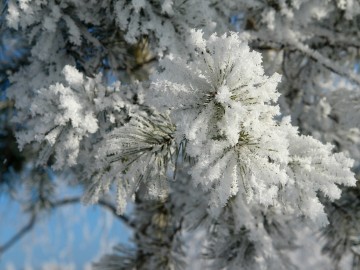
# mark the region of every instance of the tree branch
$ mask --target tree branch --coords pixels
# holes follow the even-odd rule
[[[31,231],[35,225],[38,213],[32,210],[31,216],[27,224],[23,227],[14,235],[6,242],[2,245],[0,245],[0,256],[17,242],[22,239],[25,235]],[[126,225],[131,228],[135,227],[131,222],[128,216],[124,215],[118,215],[116,212],[116,207],[110,202],[103,199],[98,201],[98,205],[110,211],[119,219]],[[56,201],[50,203],[51,208],[53,209],[71,204],[80,203],[81,201],[81,197],[73,197],[71,198],[67,198]]]
[[[119,219],[123,222],[129,227],[131,228],[134,226],[131,222],[129,218],[125,215],[118,215],[116,211],[116,206],[107,200],[103,199],[101,199],[96,203],[100,206],[109,210]],[[68,198],[62,199],[58,201],[52,202],[51,205],[53,208],[70,204],[79,203],[81,202],[81,197],[71,197],[73,198]]]
[[[311,58],[324,66],[331,71],[335,73],[348,78],[355,83],[359,85],[360,85],[360,76],[351,71],[345,69],[330,59],[322,55],[317,51],[312,49],[306,45],[299,42],[297,43],[293,42],[295,43],[289,44],[291,45],[298,50],[309,56]]]
[[[0,247],[0,256],[12,246],[28,233],[34,227],[36,219],[36,214],[34,213],[32,213],[31,218],[30,218],[28,223],[18,232],[12,237],[6,243],[1,246]]]
[[[292,48],[306,55],[310,58],[322,65],[326,68],[334,73],[347,78],[358,85],[360,85],[360,79],[359,75],[355,73],[350,70],[344,68],[336,62],[321,54],[317,50],[313,49],[306,44],[302,43],[300,40],[292,38],[285,38],[282,40],[275,40],[269,33],[261,32],[260,33],[254,32],[249,32],[250,36],[248,41],[253,41],[258,40],[267,43],[269,42],[274,45],[270,45],[271,49],[275,44],[282,48],[287,47]],[[295,36],[295,33],[291,33]]]

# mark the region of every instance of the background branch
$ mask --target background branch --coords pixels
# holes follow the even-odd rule
[[[29,221],[21,229],[6,242],[2,245],[0,245],[0,256],[20,240],[28,233],[31,231],[36,224],[37,217],[39,213],[37,213],[33,208]],[[116,214],[116,207],[109,201],[104,199],[100,199],[97,204],[102,207],[106,209],[111,211],[114,215],[126,225],[131,228],[135,227],[131,222],[129,217],[125,215],[120,215]],[[72,204],[81,203],[81,197],[73,197],[71,198],[66,198],[56,201],[50,203],[51,208],[53,209],[64,206]]]
[[[17,242],[22,238],[29,232],[32,231],[30,230],[34,227],[36,220],[36,216],[37,218],[36,212],[32,213],[30,218],[27,224],[23,227],[12,237],[4,244],[0,246],[0,256]]]

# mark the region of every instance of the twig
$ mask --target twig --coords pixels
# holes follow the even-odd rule
[[[269,42],[276,45],[276,44],[282,48],[287,47],[292,48],[301,52],[320,64],[329,70],[341,76],[347,77],[348,79],[357,84],[360,85],[360,79],[359,75],[351,71],[344,68],[340,65],[334,61],[327,57],[321,54],[316,50],[311,48],[306,44],[303,43],[299,40],[295,38],[294,39],[295,33],[292,33],[292,38],[284,38],[281,40],[276,40],[268,33],[263,32],[259,33],[253,32],[249,32],[250,36],[249,41],[254,41],[256,40],[264,42]]]
[[[35,225],[36,224],[37,214],[33,209],[31,216],[27,224],[23,227],[13,236],[6,242],[2,245],[0,245],[0,256],[17,242],[23,238],[26,234],[30,232]],[[128,227],[133,228],[134,226],[126,215],[120,215],[116,214],[116,207],[110,202],[103,199],[98,201],[98,205],[103,207],[111,211],[114,215],[128,226]],[[78,203],[82,202],[80,197],[75,197],[71,198],[66,198],[50,203],[52,209],[59,207],[65,206],[71,204]]]
[[[352,81],[359,85],[360,85],[360,79],[359,75],[355,74],[355,73],[345,69],[330,59],[322,55],[317,51],[312,49],[306,45],[299,42],[297,43],[293,42],[291,45],[311,58],[324,66],[331,71],[335,73],[348,78]]]
[[[97,204],[109,210],[119,219],[127,225],[127,226],[131,228],[134,226],[131,222],[129,218],[125,215],[118,215],[116,211],[116,206],[114,205],[110,202],[106,200],[102,199],[100,199]],[[58,201],[52,202],[51,205],[53,208],[70,204],[79,203],[81,202],[81,197],[74,197],[72,198],[68,198],[62,199]]]
[[[1,246],[0,247],[0,256],[7,250],[17,242],[29,232],[34,227],[36,219],[36,214],[34,213],[32,213],[31,217],[28,223],[18,232],[12,237],[6,243]]]

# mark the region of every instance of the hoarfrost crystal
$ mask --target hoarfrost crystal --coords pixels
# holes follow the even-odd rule
[[[187,153],[197,160],[191,171],[193,182],[212,194],[209,204],[213,208],[224,207],[233,196],[240,196],[250,205],[261,205],[265,209],[270,205],[283,209],[289,213],[289,209],[300,207],[303,214],[316,221],[318,225],[326,224],[326,216],[322,209],[314,213],[309,206],[319,204],[316,193],[321,191],[332,199],[339,198],[340,191],[335,184],[353,185],[355,181],[350,170],[353,163],[342,155],[334,156],[329,147],[309,137],[299,136],[295,127],[291,126],[289,118],[279,122],[275,117],[280,117],[279,108],[275,104],[279,95],[276,89],[280,77],[277,73],[269,77],[264,74],[260,54],[250,50],[246,42],[242,40],[238,34],[232,33],[220,36],[212,35],[209,39],[205,39],[201,31],[192,31],[189,47],[192,48],[193,59],[188,61],[174,55],[165,59],[161,63],[164,71],[154,75],[148,101],[161,111],[170,111],[170,115],[176,127],[176,137],[179,143],[183,140],[187,141]],[[294,200],[290,197],[281,194],[301,194],[305,192],[309,198]],[[339,176],[333,177],[321,171],[323,167],[326,173],[331,169]],[[321,158],[311,158],[314,146]],[[304,175],[306,170],[310,173],[305,179]],[[308,163],[300,157],[306,156]]]

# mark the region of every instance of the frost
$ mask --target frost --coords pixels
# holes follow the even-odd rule
[[[64,75],[66,80],[69,84],[74,86],[76,87],[80,87],[83,83],[84,81],[83,74],[73,67],[69,65],[68,65],[64,67],[63,72]]]
[[[340,237],[329,248],[335,258],[346,249],[356,250],[354,236],[347,231],[358,233],[356,218],[358,191],[353,172],[359,170],[359,160],[355,164],[349,157],[360,158],[358,49],[360,45],[357,34],[360,4],[352,0],[233,1],[163,0],[108,0],[100,1],[4,0],[7,26],[20,35],[29,50],[26,60],[16,69],[5,67],[10,84],[6,91],[9,99],[15,100],[14,124],[19,147],[26,150],[29,143],[39,166],[50,166],[71,173],[85,192],[83,200],[91,203],[102,202],[104,194],[116,202],[116,214],[123,215],[129,202],[134,202],[137,217],[131,223],[137,248],[114,256],[114,269],[171,269],[183,266],[182,244],[178,242],[186,231],[190,236],[193,229],[203,230],[204,243],[199,243],[204,269],[293,269],[287,254],[293,249],[298,228],[307,226],[316,229],[325,226],[347,226]],[[103,259],[104,268],[109,267],[109,259]]]
[[[330,146],[324,145],[310,137],[300,136],[287,118],[282,121],[275,120],[279,115],[279,108],[274,104],[280,95],[275,88],[280,80],[280,75],[266,76],[263,71],[260,54],[250,51],[246,43],[236,33],[220,36],[213,35],[206,40],[200,31],[193,31],[191,36],[194,57],[193,61],[187,62],[176,56],[161,61],[164,71],[153,76],[153,80],[147,100],[161,111],[169,111],[172,120],[176,127],[176,137],[179,143],[185,138],[187,142],[186,150],[188,154],[198,160],[190,171],[195,185],[199,185],[211,194],[209,204],[211,208],[225,207],[231,198],[241,196],[250,207],[257,205],[281,207],[285,203],[284,211],[296,214],[296,208],[300,208],[303,215],[309,217],[319,226],[326,224],[326,216],[317,197],[317,192],[321,191],[332,200],[339,198],[340,191],[335,184],[354,185],[355,180],[350,170],[353,162],[340,154],[332,155]],[[314,203],[316,211],[309,209],[310,203]]]
[[[136,13],[137,13],[141,10],[140,9],[144,8],[146,4],[144,0],[132,0],[132,4]]]
[[[160,198],[165,199],[168,193],[167,173],[174,161],[174,157],[176,150],[175,144],[173,138],[174,127],[166,116],[160,115],[146,116],[136,115],[132,115],[130,122],[119,128],[115,129],[105,136],[104,140],[98,150],[96,162],[96,166],[89,171],[95,181],[89,190],[85,200],[90,201],[97,201],[100,192],[107,192],[109,187],[107,185],[112,182],[117,183],[117,190],[118,212],[123,214],[126,204],[138,189],[144,198]]]
[[[179,50],[184,50],[182,39],[187,38],[187,31],[178,31],[178,29],[185,29],[204,26],[206,30],[213,31],[216,25],[214,16],[217,16],[209,6],[210,3],[203,1],[197,1],[193,0],[184,2],[179,0],[171,1],[173,0],[139,1],[140,0],[129,1],[121,0],[116,2],[115,6],[116,14],[116,18],[119,26],[125,33],[126,40],[131,43],[135,43],[143,35],[150,35],[159,41],[159,48],[156,49],[161,53],[168,48]],[[170,17],[170,20],[164,20],[164,17]],[[142,13],[138,12],[141,8]]]
[[[81,142],[86,138],[98,131],[99,127],[98,120],[95,114],[110,105],[105,103],[110,101],[113,106],[116,105],[120,107],[124,106],[122,100],[117,99],[107,100],[104,96],[101,102],[95,100],[105,95],[106,87],[101,85],[101,76],[94,79],[88,78],[84,78],[83,74],[71,66],[65,66],[62,72],[64,76],[64,82],[53,84],[46,88],[41,88],[35,92],[36,95],[32,101],[30,107],[31,118],[27,124],[28,127],[33,126],[32,130],[19,132],[18,135],[18,140],[20,147],[31,142],[38,142],[43,145],[38,162],[41,165],[45,164],[51,155],[55,152],[56,161],[53,168],[60,169],[67,166],[73,166],[78,163],[77,159]]]
[[[8,12],[7,21],[8,25],[16,30],[18,29],[19,19],[20,12],[19,11],[15,4],[14,5],[13,1],[9,1],[8,6]]]
[[[72,43],[76,45],[80,45],[81,43],[81,36],[79,28],[78,28],[73,20],[68,16],[64,16],[63,18],[65,21],[68,27],[70,36],[69,37],[69,38]]]

